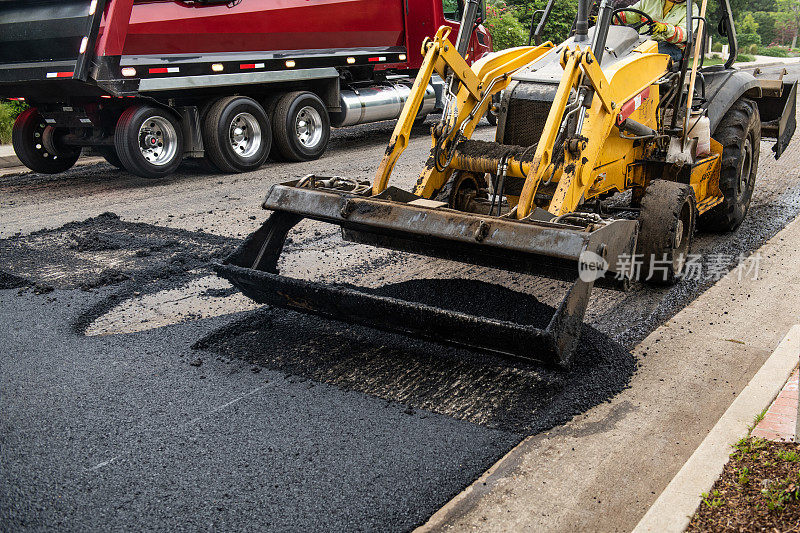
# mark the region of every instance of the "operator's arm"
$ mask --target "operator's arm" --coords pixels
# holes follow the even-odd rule
[[[612,24],[624,25],[629,24],[633,24],[637,23],[641,21],[641,16],[637,13],[632,12],[628,11],[622,11],[612,18]],[[634,4],[628,7],[632,9],[642,10],[642,5],[646,0],[639,0]]]
[[[686,8],[685,3],[676,3],[659,21],[654,27],[653,34],[662,40],[683,47],[687,40]],[[693,13],[697,13],[697,7],[693,2],[692,7]],[[695,22],[695,27],[697,26],[697,22]],[[671,4],[670,0],[666,1]]]

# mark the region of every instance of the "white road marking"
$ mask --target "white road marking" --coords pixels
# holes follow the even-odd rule
[[[183,428],[196,423],[203,419],[213,415],[253,395],[266,388],[269,384],[265,384],[239,396],[217,407],[210,410],[205,413],[177,426]],[[110,459],[103,461],[88,469],[88,471],[96,471],[101,469],[118,460],[124,456],[129,454],[139,446],[134,446],[129,449]]]

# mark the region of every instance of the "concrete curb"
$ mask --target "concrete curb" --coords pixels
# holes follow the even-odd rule
[[[768,407],[781,390],[797,364],[800,356],[800,325],[794,325],[761,368],[737,397],[634,529],[634,533],[655,532],[683,532],[701,501],[701,493],[709,490],[722,472],[731,452],[731,445],[747,434],[754,419],[764,408]]]
[[[0,169],[16,167],[23,166],[19,159],[18,159],[16,155],[12,154],[10,155],[6,155],[0,156]]]
[[[800,61],[776,61],[771,62],[767,63],[756,63],[752,62],[744,63],[738,63],[738,66],[743,70],[747,70],[755,68],[769,67],[780,66],[791,66],[800,63]],[[734,66],[737,66],[737,63],[734,63]]]
[[[24,174],[34,172],[29,169],[14,155],[5,155],[0,157],[0,170],[6,171],[4,170],[14,169],[9,174],[15,174],[20,173]],[[82,155],[75,164],[75,166],[81,166],[105,162],[104,158],[98,156]]]

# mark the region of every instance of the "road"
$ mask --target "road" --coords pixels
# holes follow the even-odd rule
[[[648,333],[702,294],[715,280],[686,281],[665,290],[638,286],[628,293],[596,289],[588,314],[586,337],[575,370],[557,372],[278,310],[257,308],[211,274],[207,264],[222,257],[266,217],[258,206],[268,186],[313,172],[371,179],[393,125],[384,123],[337,131],[323,160],[291,165],[271,163],[256,172],[233,176],[210,174],[199,164],[186,163],[175,176],[155,182],[137,178],[104,164],[77,167],[60,176],[0,175],[0,299],[3,311],[0,334],[6,355],[0,362],[0,519],[11,528],[114,529],[322,529],[407,530],[421,524],[525,437],[562,424],[628,388],[638,361],[632,350]],[[294,232],[279,265],[284,275],[354,283],[395,295],[424,298],[453,307],[476,309],[492,317],[544,312],[564,295],[561,283],[343,243],[333,227],[303,221]],[[737,233],[723,236],[699,235],[694,250],[707,256],[749,254],[800,214],[800,139],[796,139],[778,163],[764,142],[751,214]],[[430,145],[420,127],[397,167],[395,185],[411,187]],[[655,392],[670,386],[655,372],[635,385]],[[492,140],[494,129],[484,123],[475,138]],[[560,474],[552,472],[550,482],[558,486]]]

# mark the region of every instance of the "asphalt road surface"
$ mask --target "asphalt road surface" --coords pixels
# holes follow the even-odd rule
[[[558,425],[625,389],[637,363],[629,350],[653,329],[699,295],[714,279],[685,280],[670,289],[635,287],[629,293],[595,290],[575,370],[563,373],[252,304],[212,274],[208,264],[229,252],[266,217],[259,204],[269,185],[314,172],[371,179],[393,125],[382,123],[335,131],[328,154],[321,161],[290,165],[270,163],[257,172],[233,176],[210,174],[196,163],[186,163],[177,175],[156,182],[137,178],[104,164],[80,166],[58,176],[8,174],[0,177],[0,341],[4,347],[0,370],[0,519],[5,529],[109,529],[406,530],[420,524],[527,435]],[[563,297],[563,283],[343,243],[333,227],[305,221],[292,233],[279,268],[291,276],[357,284],[384,293],[536,323]],[[699,235],[694,248],[705,258],[726,255],[728,269],[737,255],[751,252],[800,213],[800,138],[777,163],[764,142],[751,212],[738,233],[720,236]],[[429,142],[422,127],[397,166],[395,185],[411,187],[428,152]],[[495,130],[484,123],[475,138],[491,140]]]

